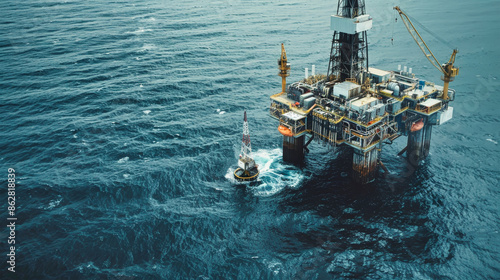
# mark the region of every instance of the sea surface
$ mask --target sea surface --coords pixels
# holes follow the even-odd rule
[[[313,141],[303,167],[284,164],[281,158],[281,136],[277,130],[277,121],[269,116],[270,96],[282,89],[276,62],[280,55],[280,44],[284,42],[292,68],[289,83],[303,78],[305,68],[315,65],[317,74],[326,72],[333,32],[329,28],[329,15],[336,13],[337,1],[243,1],[146,1],[2,0],[0,6],[0,222],[7,225],[7,189],[8,167],[16,170],[16,273],[7,270],[9,229],[4,226],[0,233],[0,279],[500,279],[500,84],[498,67],[500,60],[500,2],[496,0],[468,1],[366,0],[366,9],[373,19],[374,28],[368,33],[370,66],[395,71],[398,65],[408,66],[423,79],[440,83],[440,74],[425,58],[391,7],[398,5],[443,40],[423,30],[422,35],[442,64],[448,60],[452,50],[444,41],[459,49],[456,63],[461,73],[451,85],[457,91],[452,121],[433,129],[430,156],[416,169],[396,154],[407,144],[404,136],[383,148],[382,159],[391,173],[379,176],[374,183],[361,187],[352,183],[344,154]],[[250,185],[237,184],[231,177],[239,155],[244,110],[247,110],[254,156],[261,169],[260,181]]]

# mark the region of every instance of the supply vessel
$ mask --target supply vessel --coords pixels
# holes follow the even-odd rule
[[[447,63],[441,65],[418,32],[409,16],[398,7],[394,7],[411,35],[428,60],[442,73],[443,85],[420,78],[412,72],[412,68],[399,65],[397,70],[390,71],[369,67],[368,55],[367,32],[372,28],[372,18],[366,13],[364,0],[339,0],[336,14],[330,17],[330,27],[334,31],[326,75],[316,74],[313,66],[311,76],[306,72],[305,79],[287,85],[286,79],[291,73],[284,45],[281,45],[281,54],[278,60],[279,75],[282,79],[282,88],[280,92],[271,96],[270,115],[279,121],[278,130],[283,136],[283,161],[298,163],[303,162],[309,144],[314,139],[327,145],[334,150],[342,146],[352,154],[352,163],[351,176],[354,181],[361,184],[372,182],[377,176],[379,165],[388,173],[381,160],[381,156],[384,144],[390,144],[397,138],[403,136],[407,137],[407,145],[399,154],[406,153],[409,162],[416,166],[429,155],[432,127],[442,125],[452,119],[453,111],[451,104],[455,98],[455,90],[448,88],[449,83],[458,75],[458,68],[453,65],[458,51],[455,49]]]

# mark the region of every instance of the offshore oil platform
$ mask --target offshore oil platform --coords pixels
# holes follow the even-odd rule
[[[290,65],[287,60],[285,48],[281,44],[281,56],[278,60],[279,75],[282,79],[282,88],[281,92],[271,96],[270,115],[279,120],[278,130],[283,136],[283,159],[288,162],[299,163],[304,160],[304,153],[309,151],[307,147],[314,138],[334,149],[342,145],[352,152],[352,168],[351,176],[356,183],[364,184],[373,181],[376,177],[379,165],[388,173],[381,160],[381,154],[384,142],[388,144],[400,136],[407,136],[407,146],[398,154],[402,155],[405,151],[410,162],[416,165],[429,154],[432,126],[444,124],[452,118],[453,110],[449,103],[455,99],[455,91],[447,87],[458,73],[458,69],[453,65],[458,51],[454,49],[448,63],[440,64],[414,26],[408,15],[399,8],[395,7],[409,32],[426,57],[443,75],[443,86],[416,77],[411,68],[398,66],[398,71],[387,71],[369,67],[368,58],[367,32],[372,26],[372,18],[366,13],[364,0],[339,0],[336,15],[331,16],[331,28],[334,32],[326,75],[315,75],[313,66],[311,77],[307,73],[304,80],[287,85],[286,80],[290,73]],[[305,135],[310,135],[307,143]]]

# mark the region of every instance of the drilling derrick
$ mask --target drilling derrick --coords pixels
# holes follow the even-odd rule
[[[241,151],[238,162],[239,167],[235,170],[234,175],[235,179],[242,181],[252,181],[256,179],[259,173],[257,165],[251,156],[251,144],[249,131],[247,117],[245,110],[244,115],[243,131]]]
[[[243,136],[242,137],[242,142],[241,153],[240,155],[242,159],[250,158],[251,150],[251,142],[249,132],[247,117],[246,114],[246,110],[244,113]]]
[[[447,64],[440,64],[431,52],[405,13],[397,8],[408,30],[426,56],[444,76],[444,87],[417,77],[412,72],[412,68],[398,66],[398,70],[387,71],[369,67],[368,58],[367,32],[372,26],[372,19],[365,11],[365,0],[339,0],[336,14],[330,17],[330,27],[334,31],[326,75],[318,75],[308,76],[306,67],[306,79],[286,86],[286,78],[289,74],[290,69],[283,44],[281,46],[281,54],[278,64],[282,81],[282,91],[271,96],[270,115],[279,120],[278,130],[283,136],[283,161],[297,163],[302,162],[312,140],[328,145],[334,152],[339,145],[352,153],[352,166],[350,174],[354,182],[364,184],[371,182],[377,177],[379,165],[388,173],[381,160],[383,144],[391,144],[399,136],[408,136],[407,146],[400,154],[406,153],[410,163],[416,165],[429,154],[432,126],[441,125],[450,120],[453,114],[453,107],[449,106],[455,97],[455,91],[448,88],[448,84],[458,75],[458,68],[454,66],[456,49]],[[309,140],[305,141],[308,134]]]
[[[367,32],[372,26],[372,22],[368,15],[365,14],[365,5],[364,0],[342,0],[338,2],[337,13],[331,17],[331,28],[334,32],[327,75],[330,79],[342,82],[347,80],[354,81],[361,85],[364,81],[364,74],[368,67],[368,57]]]

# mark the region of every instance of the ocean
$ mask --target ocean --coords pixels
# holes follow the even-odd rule
[[[269,116],[270,96],[280,91],[281,83],[276,62],[284,42],[291,68],[290,82],[302,79],[306,67],[316,66],[316,73],[326,73],[333,32],[329,29],[330,15],[336,13],[337,1],[251,1],[241,0],[199,1],[5,0],[0,3],[0,133],[1,221],[7,225],[15,219],[15,230],[0,230],[0,279],[500,279],[500,166],[499,63],[500,2],[492,0],[470,1],[366,1],[366,9],[373,19],[373,29],[368,32],[370,67],[396,71],[398,65],[409,66],[421,78],[441,84],[440,74],[425,58],[392,8],[396,4],[459,51],[456,62],[461,72],[449,86],[457,91],[452,121],[434,128],[429,157],[416,169],[396,154],[407,144],[405,136],[384,147],[381,158],[391,173],[364,187],[352,185],[344,155],[313,141],[303,166],[286,165],[281,158],[281,140],[277,121]],[[254,156],[261,169],[260,182],[245,186],[231,179],[241,144],[243,110],[247,112]],[[447,62],[453,50],[424,31],[422,35],[440,62]],[[10,215],[8,195],[9,174],[15,174],[15,211]],[[9,271],[12,249],[15,245],[15,272]]]

